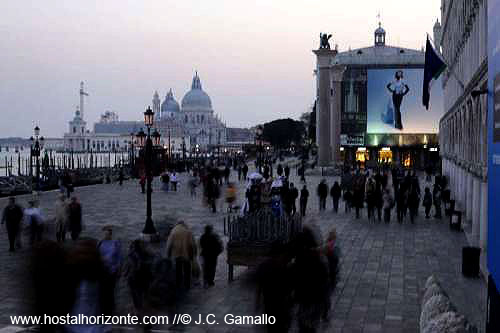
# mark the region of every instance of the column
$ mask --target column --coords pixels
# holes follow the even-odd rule
[[[467,177],[467,182],[466,213],[466,217],[467,223],[471,223],[473,214],[472,208],[474,196],[475,189],[473,185],[473,175],[469,172],[466,173]]]
[[[317,91],[318,95],[316,107],[317,115],[316,124],[317,122],[318,165],[321,167],[328,166],[331,161],[330,128],[331,120],[330,122],[331,96],[332,92],[330,74],[330,62],[336,53],[335,51],[325,49],[313,50],[317,57]]]
[[[480,212],[480,224],[479,231],[480,235],[479,244],[485,254],[487,248],[488,228],[488,186],[487,182],[480,182],[481,195]]]
[[[334,66],[331,71],[331,75],[333,94],[331,103],[330,124],[330,136],[331,156],[333,164],[337,165],[341,163],[340,145],[341,125],[342,96],[342,88],[341,84],[343,77],[344,72],[346,68],[345,66]]]
[[[473,213],[471,214],[472,218],[472,241],[474,246],[478,245],[480,230],[480,223],[481,215],[480,213],[482,197],[481,186],[481,181],[477,178],[473,178],[473,189],[472,204],[473,208],[472,209]]]

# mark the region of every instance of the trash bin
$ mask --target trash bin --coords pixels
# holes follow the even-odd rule
[[[452,199],[444,201],[445,205],[445,215],[447,216],[451,216],[455,209],[455,200],[450,200]]]
[[[478,247],[463,247],[462,254],[462,274],[467,277],[478,277],[480,270],[480,255],[481,249]]]
[[[450,229],[453,230],[457,231],[461,231],[461,224],[462,212],[453,210],[450,214],[449,216],[450,220]]]

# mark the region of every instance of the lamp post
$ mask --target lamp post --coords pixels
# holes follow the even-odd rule
[[[133,168],[135,163],[135,158],[134,145],[134,141],[136,138],[136,137],[135,133],[131,132],[130,135],[130,167]]]
[[[184,169],[186,166],[185,156],[186,150],[185,142],[185,138],[186,137],[182,136],[182,161]]]
[[[258,163],[258,169],[259,173],[262,173],[262,141],[263,129],[261,125],[259,125],[256,130],[256,143],[259,142],[258,145],[258,155],[257,159]]]
[[[153,125],[154,117],[154,113],[149,106],[144,113],[144,121],[147,128],[147,135],[142,129],[136,136],[137,140],[140,146],[145,148],[144,155],[145,174],[146,178],[147,188],[146,192],[147,194],[147,208],[145,225],[142,234],[150,236],[156,234],[156,230],[152,218],[151,196],[152,190],[152,164],[153,146],[153,142],[151,134],[151,129]],[[152,136],[155,140],[155,144],[159,144],[160,135],[155,131],[156,135]]]
[[[40,163],[39,159],[41,151],[43,148],[44,138],[40,136],[40,129],[37,125],[34,129],[34,138],[33,135],[30,139],[32,143],[30,153],[31,157],[30,160],[34,157],[36,158],[36,190],[39,191],[40,189]]]

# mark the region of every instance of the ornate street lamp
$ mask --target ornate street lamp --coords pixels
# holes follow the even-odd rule
[[[142,129],[136,136],[137,141],[140,146],[145,148],[144,160],[146,181],[147,183],[147,215],[144,228],[142,233],[149,236],[157,234],[152,218],[151,196],[152,190],[152,166],[153,144],[151,129],[153,127],[154,117],[154,113],[149,106],[144,113],[144,121],[147,128],[147,136]],[[156,130],[153,134],[153,139],[159,143],[160,135]]]
[[[262,173],[262,143],[263,129],[262,125],[259,125],[256,130],[256,136],[255,140],[259,142],[258,147],[258,155],[257,159],[258,163],[258,169],[259,173]]]
[[[136,137],[135,133],[131,132],[130,135],[130,150],[131,148],[130,155],[130,166],[133,167],[135,163],[135,157],[134,146],[134,142]]]
[[[36,158],[36,190],[39,191],[40,189],[40,155],[42,148],[43,150],[44,138],[40,136],[40,129],[37,125],[34,129],[34,138],[33,135],[30,139],[32,143],[30,153],[31,157],[30,159],[31,161],[33,157]]]

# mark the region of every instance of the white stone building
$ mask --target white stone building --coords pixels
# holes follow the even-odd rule
[[[214,112],[211,100],[209,96],[202,88],[201,80],[196,72],[192,82],[191,89],[182,97],[181,105],[176,101],[171,90],[166,94],[164,101],[160,104],[160,100],[157,91],[153,96],[153,110],[155,113],[156,121],[164,143],[169,134],[178,138],[182,138],[192,146],[198,145],[201,149],[206,151],[225,144],[227,140],[226,133],[226,126]]]
[[[472,245],[482,247],[482,263],[485,263],[487,246],[487,126],[487,95],[479,93],[487,88],[488,61],[487,56],[487,0],[442,0],[441,11],[442,28],[437,23],[435,27],[441,37],[435,40],[437,47],[441,46],[443,55],[448,67],[443,76],[444,101],[445,113],[440,122],[439,138],[442,158],[442,172],[449,180],[450,189],[459,209],[463,212],[463,219],[466,223],[465,229],[468,240]]]

